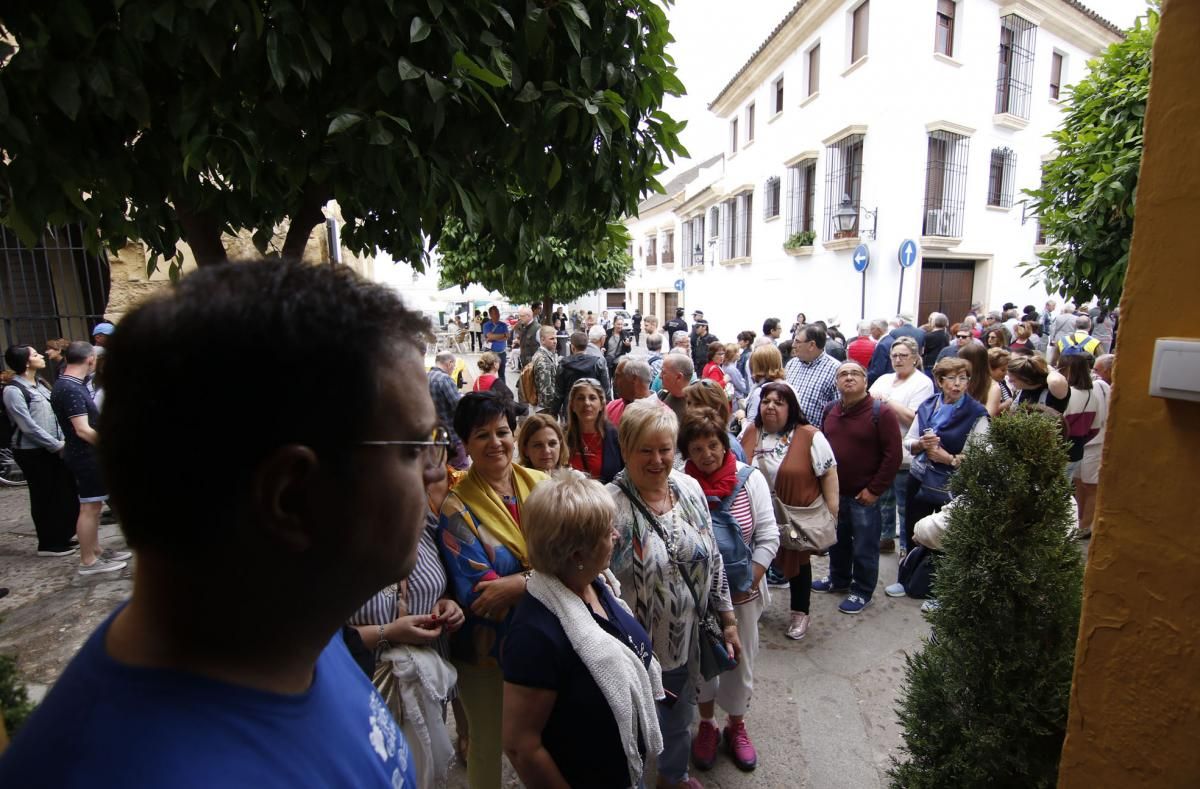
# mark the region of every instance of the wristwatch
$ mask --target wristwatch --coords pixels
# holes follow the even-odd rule
[[[392,646],[385,636],[385,629],[386,625],[380,624],[378,627],[378,642],[376,648],[377,651],[381,651],[386,649],[390,649]]]

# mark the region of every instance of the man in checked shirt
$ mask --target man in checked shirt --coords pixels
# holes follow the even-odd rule
[[[793,340],[792,355],[785,368],[787,381],[795,392],[803,414],[811,424],[821,429],[826,406],[838,398],[835,379],[839,363],[824,351],[827,338],[825,330],[817,324],[806,324],[797,331]]]

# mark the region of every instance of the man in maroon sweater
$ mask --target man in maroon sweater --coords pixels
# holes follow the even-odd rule
[[[840,398],[827,408],[823,429],[836,457],[840,497],[836,545],[829,551],[830,575],[812,583],[813,590],[823,592],[850,592],[838,608],[843,614],[858,614],[869,604],[878,579],[879,545],[882,523],[878,497],[890,487],[900,466],[902,454],[898,419],[889,406],[878,402],[867,392],[867,372],[858,362],[848,361],[837,368],[835,380]]]

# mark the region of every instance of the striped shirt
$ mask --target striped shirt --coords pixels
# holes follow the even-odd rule
[[[431,513],[427,513],[426,525],[423,529],[418,543],[416,565],[404,583],[404,614],[425,615],[431,613],[438,600],[445,596],[447,587],[447,578],[434,538],[436,523]],[[399,584],[393,583],[378,592],[363,605],[349,620],[349,624],[358,626],[387,624],[396,619],[401,610],[398,604]],[[444,635],[434,643],[438,652],[442,657],[448,657],[447,639]]]

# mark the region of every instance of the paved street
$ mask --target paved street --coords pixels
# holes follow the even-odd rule
[[[892,555],[883,557],[880,584],[872,605],[859,617],[840,615],[835,609],[839,596],[813,594],[813,626],[804,642],[791,642],[782,635],[787,617],[787,589],[772,590],[772,603],[762,622],[762,638],[754,703],[746,721],[759,752],[760,767],[751,775],[741,773],[723,756],[714,770],[701,776],[706,786],[813,787],[819,789],[862,789],[886,785],[885,770],[900,740],[893,708],[903,673],[903,653],[916,648],[927,628],[918,610],[920,601],[886,599],[881,587],[895,578],[896,558]],[[94,627],[131,591],[130,573],[83,579],[75,573],[76,558],[37,558],[25,490],[0,488],[0,584],[12,589],[0,603],[0,651],[19,654],[21,671],[38,692],[52,682]],[[121,542],[115,525],[101,528],[105,543]],[[452,786],[466,787],[465,772],[456,768]],[[823,572],[824,562],[819,559],[813,571],[818,578]],[[508,785],[519,786],[510,769]]]

